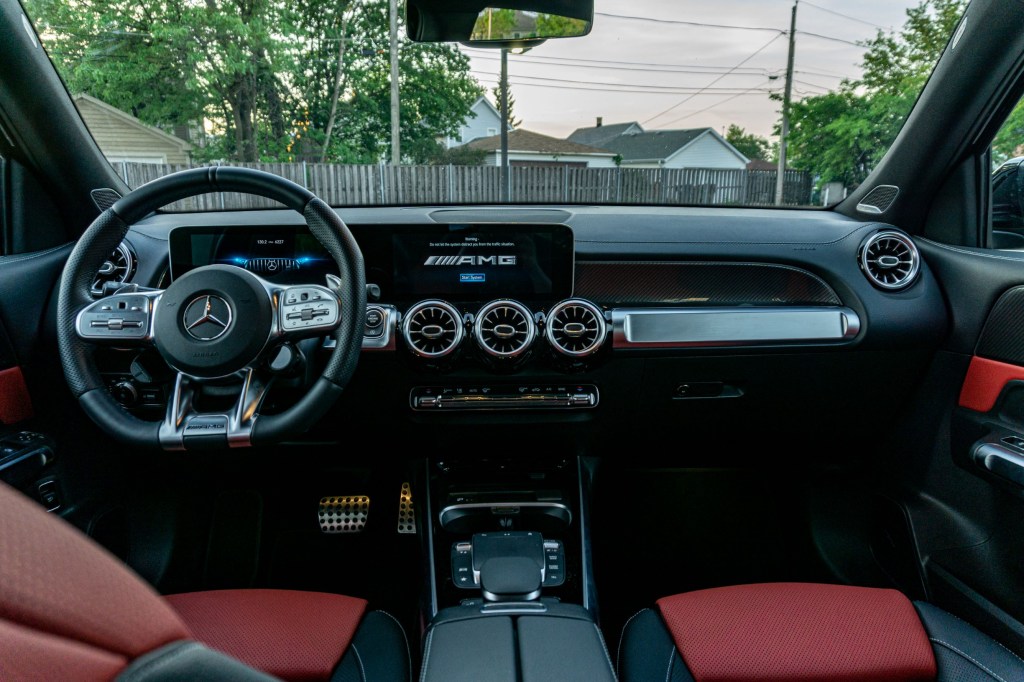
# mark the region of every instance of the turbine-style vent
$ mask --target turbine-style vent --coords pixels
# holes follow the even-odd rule
[[[561,302],[552,307],[547,317],[545,335],[548,341],[558,352],[571,357],[585,357],[598,351],[606,339],[606,325],[602,311],[591,302],[581,299],[570,299]]]
[[[920,264],[920,256],[916,246],[906,234],[891,230],[883,230],[869,237],[862,246],[859,253],[859,264],[864,273],[875,286],[890,291],[901,290],[911,285],[918,275]]]
[[[517,302],[509,300],[496,300],[487,304],[477,313],[474,333],[479,346],[491,356],[504,359],[517,357],[529,349],[536,337],[536,325],[529,309]]]
[[[102,294],[104,286],[107,282],[123,283],[129,280],[135,272],[136,266],[136,258],[132,250],[126,242],[122,242],[101,266],[98,272],[91,289],[93,295],[97,296]]]
[[[418,303],[408,310],[402,322],[403,337],[408,347],[414,354],[424,358],[438,359],[446,356],[455,351],[463,339],[465,331],[461,316],[456,308],[447,302],[436,300],[429,300]]]

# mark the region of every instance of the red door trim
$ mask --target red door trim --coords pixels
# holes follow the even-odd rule
[[[982,413],[990,411],[994,406],[998,397],[1008,382],[1016,380],[1024,380],[1024,367],[1000,362],[975,356],[972,359],[960,393],[959,406]]]
[[[20,367],[14,367],[8,369],[0,370],[0,423],[11,424],[31,418],[34,414],[33,408],[26,383]]]

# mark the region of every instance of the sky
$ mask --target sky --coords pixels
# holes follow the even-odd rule
[[[721,132],[734,123],[757,135],[770,136],[781,104],[770,100],[768,91],[783,91],[788,47],[788,36],[793,0],[595,0],[595,22],[590,35],[581,38],[550,40],[523,55],[509,57],[510,88],[515,100],[514,114],[524,129],[563,138],[577,128],[594,125],[595,117],[602,116],[605,124],[637,120],[647,130],[712,127]],[[920,0],[801,0],[798,7],[794,75],[794,99],[824,92],[837,86],[842,77],[858,77],[864,48],[855,43],[873,37],[879,29],[900,29],[907,9],[918,5]],[[499,51],[461,47],[470,56],[473,73],[488,90],[499,80],[500,55]],[[764,29],[721,28],[705,24]]]

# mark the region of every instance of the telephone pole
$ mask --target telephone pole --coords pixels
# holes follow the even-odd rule
[[[795,40],[798,0],[794,0],[794,4],[792,9],[791,26],[789,34],[789,48],[783,104],[781,130],[779,146],[779,157],[776,186],[775,205],[782,205],[784,197],[784,184],[787,154],[787,140],[789,132],[789,117],[791,100],[795,50]]]
[[[400,138],[400,115],[399,82],[398,37],[398,0],[389,0],[390,42],[390,73],[391,87],[390,96],[391,118],[391,165],[399,165],[401,161]]]
[[[500,176],[502,201],[510,201],[510,179],[508,155],[508,128],[509,124],[508,107],[508,48],[501,48],[501,65],[500,86],[499,105],[501,116],[500,144],[501,148],[501,169]]]

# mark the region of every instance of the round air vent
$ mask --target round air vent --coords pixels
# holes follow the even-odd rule
[[[892,230],[884,230],[874,234],[865,241],[860,250],[858,259],[861,268],[871,282],[877,287],[891,291],[904,289],[914,282],[918,274],[920,265],[920,256],[916,246],[906,234]]]
[[[455,351],[463,339],[465,332],[461,316],[457,309],[449,303],[438,300],[427,300],[416,304],[406,312],[402,324],[403,337],[411,352],[421,357],[436,359],[444,357]]]
[[[136,268],[136,257],[130,246],[126,242],[122,242],[112,254],[104,262],[98,272],[91,289],[94,296],[102,294],[104,286],[107,282],[124,283],[132,277]]]
[[[571,357],[585,357],[599,350],[606,338],[606,325],[602,311],[591,302],[580,299],[570,299],[561,302],[552,307],[548,314],[545,335],[548,341],[558,352]]]
[[[514,358],[528,350],[536,337],[536,325],[529,309],[517,302],[509,300],[496,300],[487,304],[477,313],[474,334],[478,344],[485,352],[494,357],[503,359]]]

